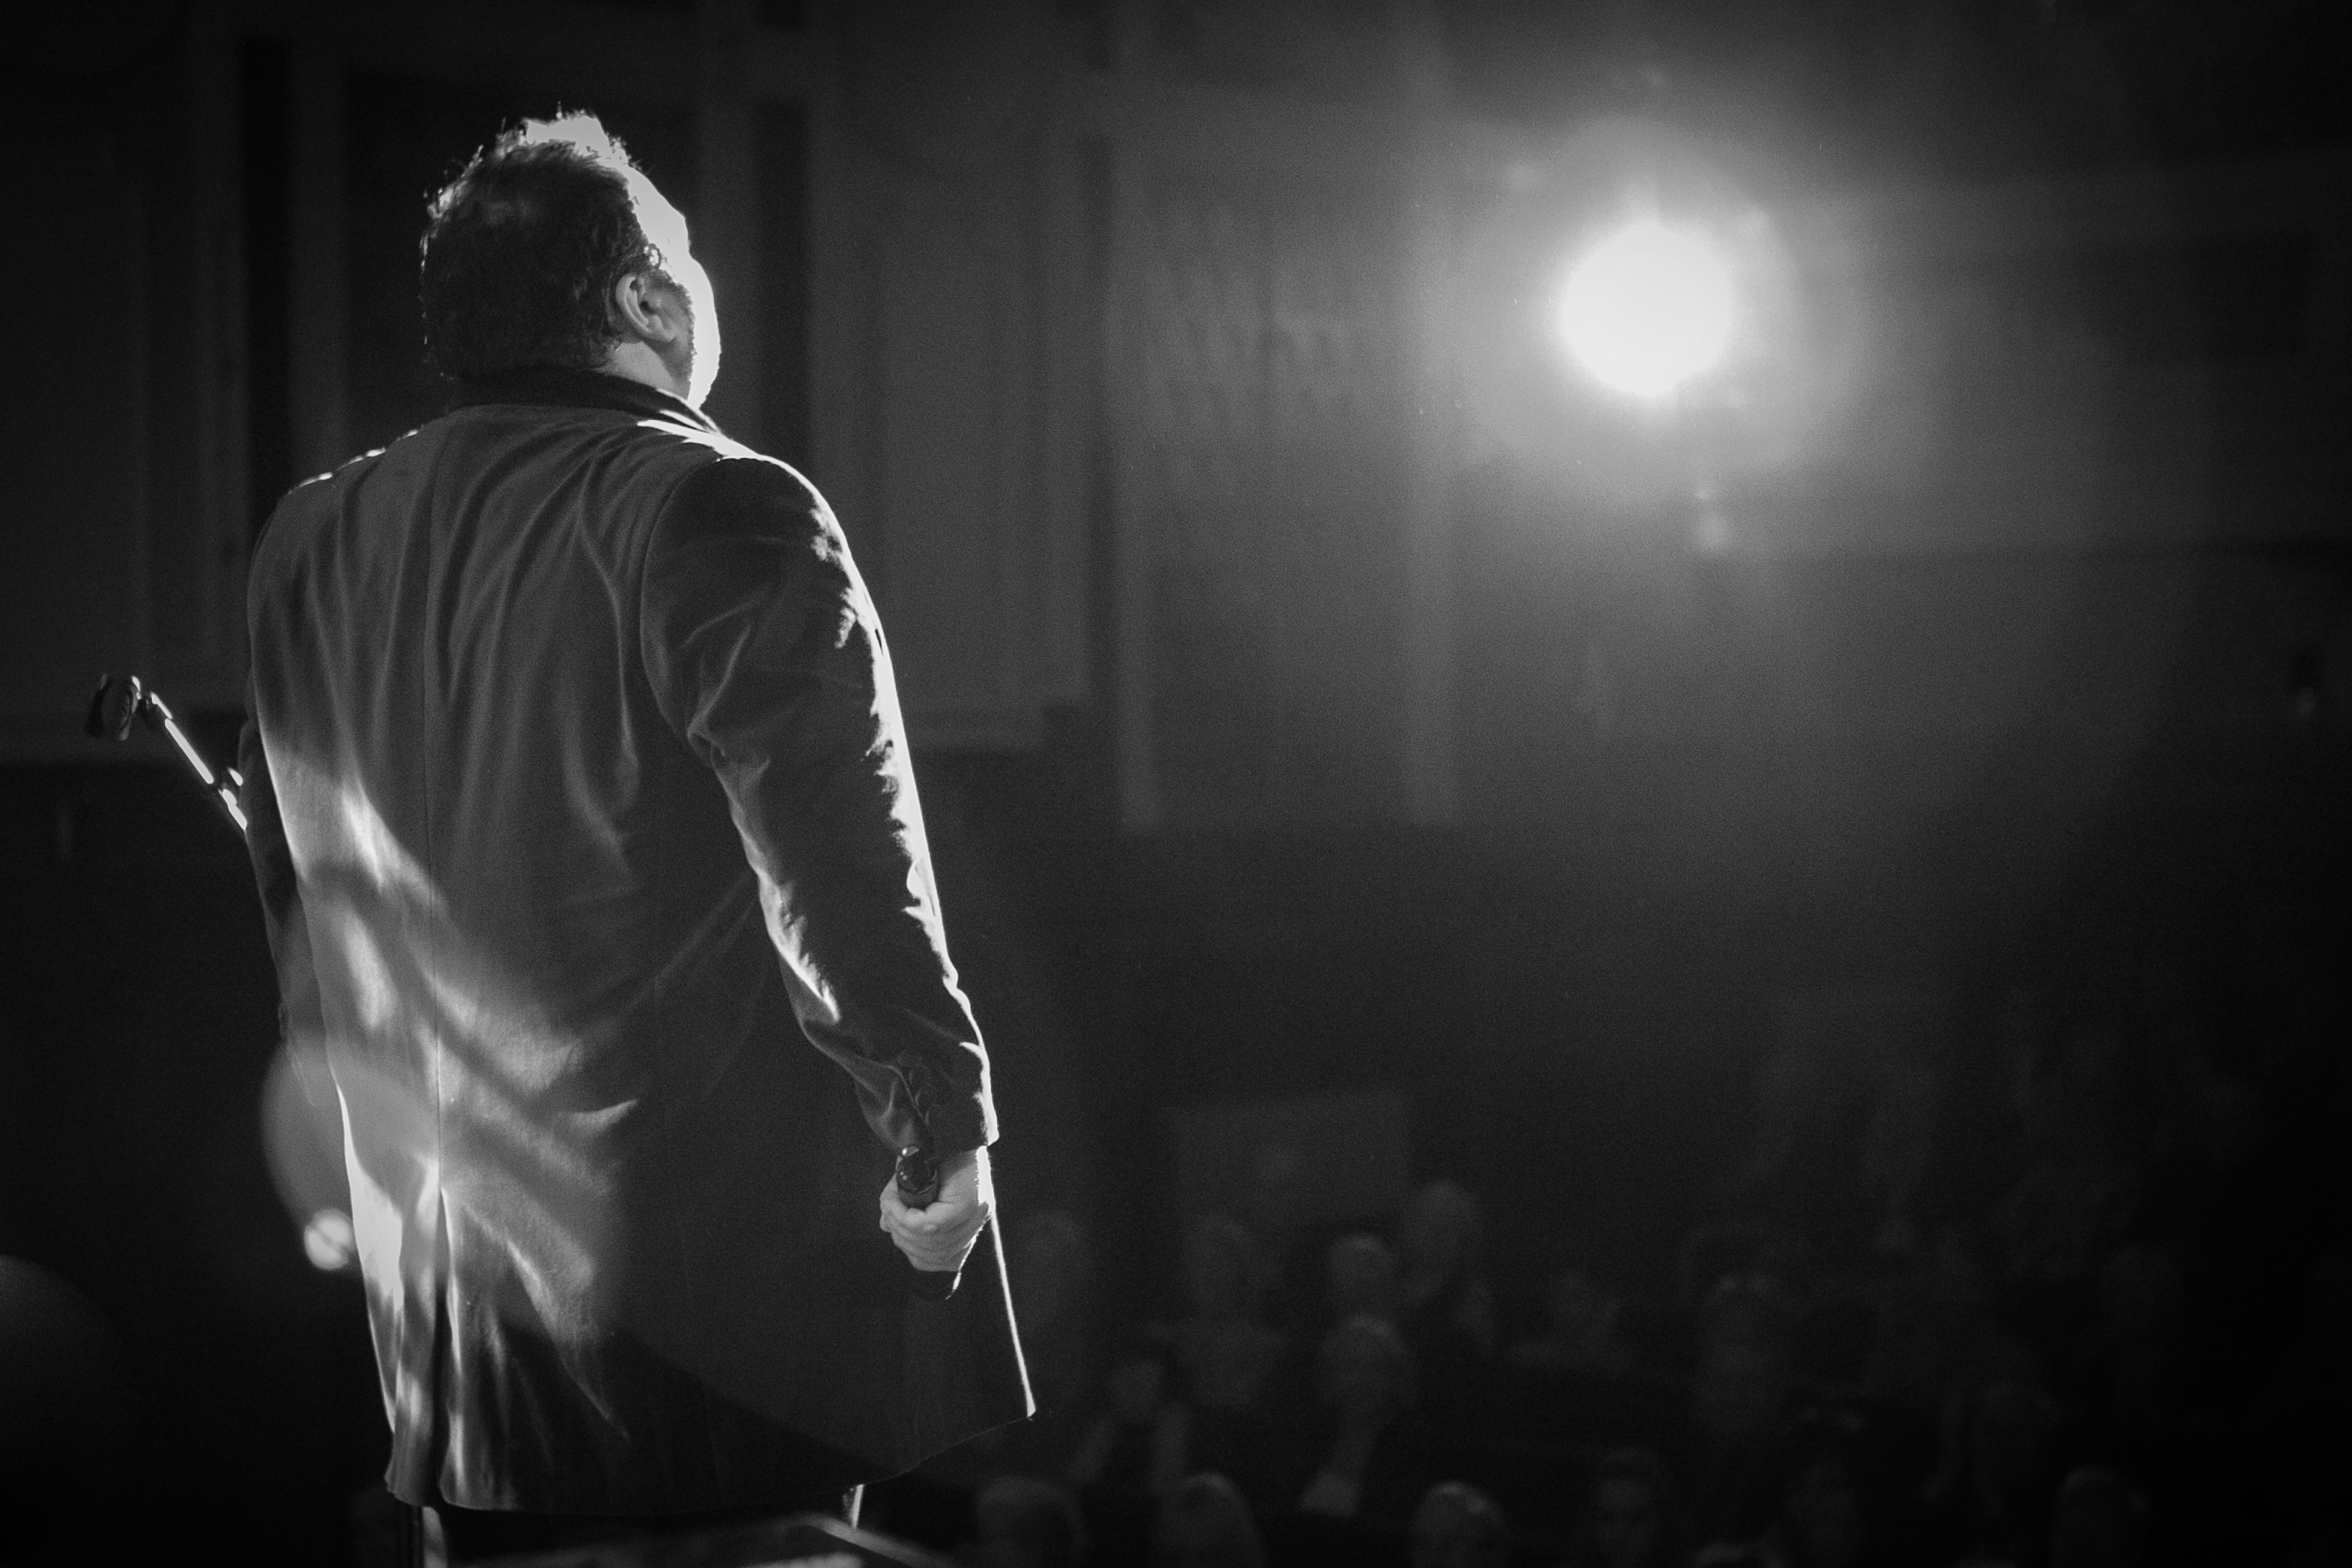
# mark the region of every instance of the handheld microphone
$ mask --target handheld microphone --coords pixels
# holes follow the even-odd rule
[[[912,1209],[927,1207],[938,1198],[940,1181],[939,1161],[919,1143],[901,1150],[897,1162],[895,1178],[900,1202]],[[952,1296],[960,1283],[961,1270],[926,1270],[913,1267],[910,1261],[908,1289],[914,1295],[924,1300],[944,1301]]]

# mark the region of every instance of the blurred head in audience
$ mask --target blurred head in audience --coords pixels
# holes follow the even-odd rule
[[[1443,1283],[1478,1271],[1483,1247],[1483,1215],[1474,1195],[1455,1183],[1440,1180],[1424,1184],[1412,1198],[1398,1223],[1396,1236],[1402,1271],[1408,1281]]]
[[[1825,1415],[1810,1419],[1800,1429],[1784,1491],[1779,1534],[1791,1568],[1848,1568],[1863,1560],[1873,1544],[1873,1510],[1858,1420]]]
[[[1416,1510],[1410,1529],[1411,1568],[1505,1568],[1510,1553],[1509,1529],[1501,1510],[1486,1494],[1465,1483],[1448,1480],[1432,1488]]]
[[[1399,1268],[1396,1256],[1381,1237],[1368,1233],[1355,1233],[1339,1237],[1331,1244],[1326,1255],[1326,1304],[1334,1321],[1343,1321],[1362,1314],[1393,1319],[1399,1309]]]
[[[1185,1290],[1193,1312],[1211,1318],[1255,1316],[1262,1298],[1265,1279],[1254,1237],[1240,1223],[1223,1215],[1206,1215],[1196,1219],[1186,1234],[1182,1260]]]
[[[1617,1374],[1630,1370],[1633,1360],[1632,1347],[1616,1332],[1622,1313],[1622,1300],[1603,1289],[1591,1272],[1579,1262],[1559,1262],[1546,1276],[1544,1301],[1546,1331],[1540,1337],[1521,1341],[1510,1348],[1513,1362],[1586,1374]]]
[[[2029,1504],[2035,1494],[2045,1497],[2059,1415],[2054,1401],[2027,1382],[2011,1378],[1992,1383],[1979,1398],[1969,1426],[1969,1458],[1975,1500],[1979,1511],[1989,1514],[2009,1512]]]
[[[1247,1503],[1231,1481],[1212,1472],[1187,1477],[1160,1505],[1156,1517],[1150,1561],[1152,1568],[1265,1568],[1265,1550]]]
[[[1318,1391],[1319,1398],[1347,1423],[1378,1425],[1413,1406],[1418,1397],[1412,1355],[1394,1326],[1384,1319],[1361,1313],[1344,1321],[1328,1334],[1320,1346],[1318,1360]]]
[[[1187,1231],[1182,1259],[1184,1282],[1192,1312],[1170,1331],[1174,1348],[1186,1374],[1190,1401],[1199,1407],[1231,1413],[1254,1407],[1267,1380],[1283,1359],[1288,1342],[1286,1336],[1261,1320],[1267,1280],[1253,1236],[1239,1222],[1221,1215],[1197,1219]]]
[[[1174,1384],[1167,1348],[1137,1333],[1121,1340],[1111,1357],[1104,1383],[1109,1415],[1123,1426],[1141,1426],[1151,1422],[1169,1400]]]
[[[1756,1214],[1743,1214],[1701,1224],[1684,1240],[1677,1264],[1679,1289],[1685,1301],[1703,1310],[1718,1286],[1730,1278],[1766,1275],[1776,1280],[1797,1277],[1811,1251],[1805,1237],[1778,1222]]]
[[[1077,1568],[1086,1562],[1087,1542],[1083,1519],[1074,1500],[1059,1487],[1028,1477],[1003,1477],[982,1486],[975,1500],[975,1568]]]
[[[1680,1568],[1683,1555],[1672,1488],[1664,1463],[1648,1449],[1622,1448],[1606,1455],[1594,1469],[1570,1553],[1570,1568]]]
[[[1784,1345],[1793,1337],[1801,1311],[1794,1294],[1780,1275],[1767,1270],[1750,1270],[1726,1275],[1713,1285],[1701,1305],[1701,1331],[1704,1337],[1720,1342],[1734,1340],[1762,1344]]]
[[[1959,1389],[1985,1337],[1987,1295],[1981,1268],[1957,1237],[1948,1235],[1882,1295],[1863,1383],[1873,1396],[1937,1407]]]
[[[1302,1223],[1305,1202],[1305,1159],[1297,1148],[1280,1142],[1256,1145],[1252,1152],[1243,1199],[1243,1218],[1268,1259],[1277,1258],[1289,1247]]]
[[[1823,1454],[1816,1457],[1799,1472],[1785,1502],[1785,1517],[1793,1560],[1803,1568],[1848,1568],[1859,1559],[1867,1542],[1866,1512],[1863,1493],[1847,1462],[1840,1457]]]
[[[1698,1372],[1694,1389],[1696,1416],[1702,1428],[1717,1442],[1748,1445],[1763,1438],[1779,1425],[1792,1382],[1796,1305],[1787,1289],[1773,1276],[1755,1273],[1732,1276],[1717,1283],[1703,1308]]]
[[[1761,1440],[1776,1427],[1785,1404],[1789,1384],[1785,1359],[1758,1346],[1738,1342],[1706,1346],[1695,1390],[1696,1413],[1703,1430],[1718,1442],[1746,1444]]]
[[[2088,1467],[2073,1471],[2061,1488],[2052,1519],[2048,1562],[2051,1568],[2139,1568],[2146,1543],[2147,1508],[2146,1500],[2114,1471],[2104,1467]]]

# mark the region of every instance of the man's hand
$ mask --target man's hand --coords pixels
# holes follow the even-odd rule
[[[950,1153],[940,1158],[938,1197],[927,1208],[908,1208],[898,1197],[895,1174],[879,1194],[879,1226],[916,1268],[931,1272],[952,1272],[961,1268],[973,1248],[979,1232],[993,1213],[993,1190],[986,1149]]]

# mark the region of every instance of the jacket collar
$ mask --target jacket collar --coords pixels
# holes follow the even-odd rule
[[[593,371],[541,367],[504,373],[494,377],[459,382],[449,405],[452,409],[490,404],[528,405],[612,409],[643,416],[657,416],[677,421],[717,434],[718,426],[706,416],[668,393],[626,378]]]

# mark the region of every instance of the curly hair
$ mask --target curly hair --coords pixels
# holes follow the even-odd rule
[[[560,113],[553,121],[525,121],[480,151],[433,200],[421,246],[420,290],[426,350],[437,371],[457,380],[478,380],[530,368],[593,369],[617,341],[608,310],[613,287],[630,272],[663,270],[664,258],[640,224],[630,180],[643,178],[622,144],[592,113]]]

